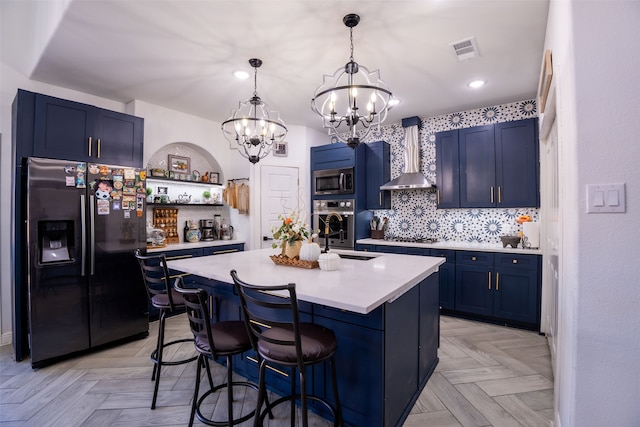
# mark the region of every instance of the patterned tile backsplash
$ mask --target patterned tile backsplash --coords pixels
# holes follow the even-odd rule
[[[500,235],[516,235],[523,227],[514,221],[520,215],[530,215],[535,223],[539,220],[539,208],[505,209],[490,208],[484,209],[436,209],[436,194],[427,190],[394,190],[392,194],[392,209],[374,211],[374,216],[390,218],[386,233],[386,237],[415,238],[431,237],[443,241],[500,243]],[[435,133],[443,131],[504,122],[537,117],[536,100],[522,101],[449,114],[422,119],[422,128],[420,132],[420,155],[421,171],[431,182],[435,183],[436,166],[435,157]],[[364,142],[384,140],[390,144],[391,154],[391,178],[400,176],[404,163],[404,130],[399,122],[381,127],[379,132],[372,131]]]

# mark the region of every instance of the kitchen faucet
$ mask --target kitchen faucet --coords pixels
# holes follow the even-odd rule
[[[340,223],[340,228],[339,233],[341,243],[343,240],[343,234],[342,223],[343,219],[341,215],[336,212],[330,212],[326,217],[324,221],[325,223],[325,250],[324,248],[323,253],[329,252],[329,244],[330,228],[329,226],[331,217],[335,216]]]

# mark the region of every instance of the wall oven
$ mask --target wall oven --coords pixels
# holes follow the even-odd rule
[[[314,195],[331,195],[354,194],[354,168],[344,168],[342,169],[338,169],[318,170],[313,172],[313,191]]]
[[[324,250],[326,243],[325,227],[328,220],[329,230],[328,242],[329,248],[340,249],[354,249],[355,237],[354,210],[354,199],[345,199],[341,200],[314,200],[313,226],[314,230],[320,230],[317,241]],[[341,222],[335,213],[341,216],[342,220]]]

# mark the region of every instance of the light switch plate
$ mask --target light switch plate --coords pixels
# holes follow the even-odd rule
[[[587,185],[587,213],[626,213],[625,190],[625,183],[620,184],[611,184]]]

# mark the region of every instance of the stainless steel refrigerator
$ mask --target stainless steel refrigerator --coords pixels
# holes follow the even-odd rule
[[[124,339],[148,335],[148,306],[145,288],[133,253],[136,248],[144,248],[146,244],[145,213],[145,172],[134,168],[50,159],[29,158],[27,164],[27,269],[29,341],[31,364],[35,367],[47,364],[67,355]]]

